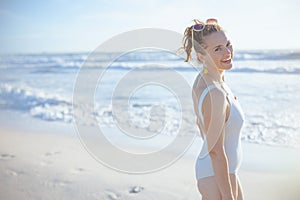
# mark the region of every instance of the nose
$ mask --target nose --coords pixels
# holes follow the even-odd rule
[[[231,54],[232,50],[232,48],[233,47],[229,46],[225,48],[225,53],[226,55]]]
[[[231,53],[231,48],[230,47],[226,47],[225,49],[226,51],[224,52],[228,54],[229,53]]]

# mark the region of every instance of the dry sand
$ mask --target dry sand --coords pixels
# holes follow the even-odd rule
[[[162,199],[161,200],[202,199],[197,190],[194,170],[195,156],[188,153],[172,165],[160,171],[148,174],[136,175],[120,173],[105,166],[98,162],[85,150],[71,126],[59,133],[59,129],[53,131],[44,129],[48,131],[26,130],[20,130],[16,128],[1,128],[0,134],[0,199],[8,200],[27,199],[104,199],[112,200],[125,199],[139,200]],[[240,177],[244,190],[246,200],[295,200],[300,199],[299,193],[300,185],[298,149],[267,147],[259,145],[244,144],[244,161],[240,173]]]

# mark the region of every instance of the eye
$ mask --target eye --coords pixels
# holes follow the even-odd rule
[[[229,47],[233,46],[232,45],[231,42],[228,42],[226,46]]]
[[[215,50],[216,53],[218,51],[222,49],[219,47],[218,46]]]

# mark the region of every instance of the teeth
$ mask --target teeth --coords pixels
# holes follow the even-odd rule
[[[229,58],[227,59],[222,61],[225,62],[231,60],[231,58]]]

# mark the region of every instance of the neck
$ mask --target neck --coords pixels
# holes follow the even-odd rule
[[[224,70],[220,70],[215,68],[209,68],[208,70],[208,74],[214,81],[218,82],[222,82],[226,81],[224,79],[224,75],[225,71]]]

